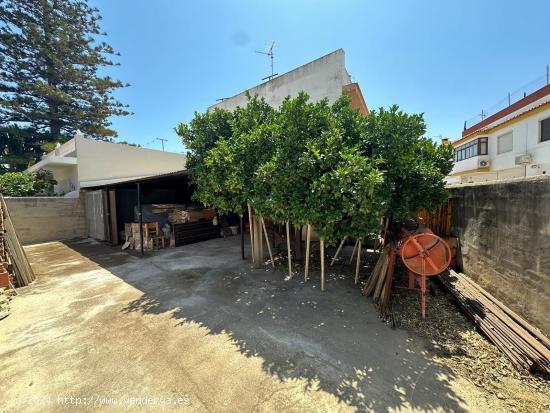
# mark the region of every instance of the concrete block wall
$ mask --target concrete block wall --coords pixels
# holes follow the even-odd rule
[[[82,196],[78,198],[36,197],[4,198],[18,236],[22,244],[30,244],[83,237],[86,235],[84,202]]]
[[[550,337],[550,176],[534,177],[451,187],[453,223],[453,232],[461,238],[464,272],[487,290],[544,332]]]

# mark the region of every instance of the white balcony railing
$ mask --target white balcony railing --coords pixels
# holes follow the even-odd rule
[[[62,157],[67,156],[76,151],[76,143],[74,138],[73,138],[47,154],[42,157],[42,159],[46,159],[54,156],[57,157]],[[72,155],[75,156],[77,155]]]

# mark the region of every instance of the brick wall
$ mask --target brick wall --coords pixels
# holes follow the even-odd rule
[[[82,237],[86,234],[85,223],[85,214],[83,198],[33,197],[22,197],[20,198],[5,198],[8,209],[19,238],[22,244],[29,244]]]
[[[550,253],[550,175],[531,178],[516,179],[505,182],[497,182],[459,186],[451,188],[453,232],[461,238],[464,272],[469,276],[510,307],[550,336]]]

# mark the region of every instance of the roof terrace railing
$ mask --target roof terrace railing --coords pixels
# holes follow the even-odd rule
[[[56,148],[52,151],[46,154],[42,157],[42,159],[46,159],[53,156],[60,157],[66,156],[76,151],[76,142],[74,138],[73,138]]]
[[[514,91],[507,94],[508,95],[490,107],[485,109],[482,109],[480,113],[464,122],[464,128],[465,130],[473,126],[482,121],[486,118],[506,108],[530,94],[545,86],[550,84],[550,66],[547,65],[545,74],[533,80]]]

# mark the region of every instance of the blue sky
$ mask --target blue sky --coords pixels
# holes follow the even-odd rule
[[[167,138],[166,150],[181,152],[185,150],[173,129],[180,121],[188,122],[196,111],[202,112],[218,98],[230,96],[261,82],[270,70],[267,58],[253,51],[264,48],[271,39],[276,41],[275,71],[281,74],[339,48],[346,51],[346,66],[354,81],[359,82],[369,109],[396,104],[408,112],[424,112],[428,130],[426,135],[437,140],[439,135],[455,138],[459,136],[465,120],[474,116],[531,80],[544,75],[550,60],[550,2],[542,0],[502,1],[443,0],[389,1],[321,1],[275,0],[271,1],[91,0],[91,4],[99,8],[103,17],[102,27],[108,34],[107,40],[120,54],[120,66],[109,70],[109,74],[132,85],[115,93],[116,97],[129,105],[134,115],[123,118],[113,118],[113,126],[121,139],[159,150],[161,143],[154,138]]]

